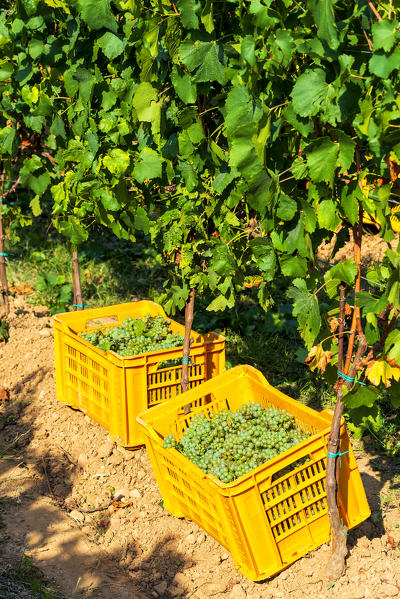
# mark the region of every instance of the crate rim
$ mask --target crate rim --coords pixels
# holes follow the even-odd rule
[[[77,312],[66,312],[54,315],[52,317],[55,322],[60,324],[64,332],[75,337],[78,337],[80,342],[85,346],[96,352],[99,356],[112,358],[112,360],[122,366],[129,362],[138,361],[145,358],[149,355],[162,357],[163,353],[170,352],[176,350],[182,352],[183,344],[172,348],[155,350],[129,356],[121,356],[112,350],[103,350],[93,345],[84,339],[69,326],[68,322],[71,318],[78,319],[77,313],[81,318],[81,311]],[[126,308],[129,306],[136,306],[141,303],[152,304],[157,307],[163,317],[168,320],[174,320],[167,316],[161,305],[151,300],[139,300],[132,302],[127,302],[101,307],[88,309],[84,311],[89,320],[96,317],[97,314],[99,317],[104,310]],[[219,342],[225,342],[225,336],[213,331],[208,332],[204,335],[192,329],[192,334],[201,337],[199,341],[195,342],[191,345],[191,349],[199,348],[205,345],[213,345]],[[90,329],[101,328],[101,325],[90,327]],[[178,323],[181,326],[185,326]]]
[[[245,484],[247,480],[256,477],[258,473],[264,470],[267,463],[270,468],[294,454],[299,453],[318,438],[322,438],[328,434],[330,430],[333,414],[329,414],[327,410],[319,412],[301,404],[306,411],[316,413],[326,420],[326,426],[316,433],[253,469],[229,483],[224,483],[212,474],[206,473],[197,466],[190,460],[176,449],[172,448],[167,449],[163,447],[164,439],[155,431],[154,427],[145,420],[147,413],[154,417],[161,408],[166,408],[162,404],[152,407],[140,413],[136,419],[139,424],[144,427],[146,434],[161,448],[166,451],[173,451],[175,457],[181,464],[184,469],[189,464],[194,468],[198,476],[209,481],[219,487],[222,491],[226,490],[230,495],[229,491],[235,491],[237,487]],[[177,399],[169,400],[168,405],[171,409],[175,407],[178,409],[191,402],[191,397],[197,398],[199,394],[199,390],[203,389],[206,395],[208,391],[204,389],[205,386],[209,387],[221,377],[226,377],[228,373],[234,372],[237,376],[243,376],[250,372],[257,375],[260,381],[272,388],[280,393],[277,389],[271,386],[262,374],[256,369],[249,365],[239,365],[231,369],[224,371],[215,377],[188,391],[182,394]],[[345,421],[342,417],[340,438],[341,437]],[[285,397],[294,402],[300,403],[286,395]],[[296,469],[286,476],[292,475]]]
[[[229,369],[227,369],[211,379],[207,380],[197,387],[191,389],[180,395],[176,398],[168,401],[168,408],[179,408],[186,405],[198,397],[200,388],[205,394],[212,392],[212,387],[220,383],[221,379],[234,375],[239,377],[247,374],[251,374],[258,378],[260,383],[269,388],[279,395],[283,395],[291,403],[299,403],[304,411],[310,414],[316,414],[325,419],[327,426],[331,424],[331,416],[326,409],[319,412],[284,394],[270,384],[261,372],[252,366],[245,364],[241,364]],[[148,413],[154,416],[160,411],[161,405],[157,405],[143,411],[137,416],[137,421],[147,429],[152,430],[146,421],[141,419],[147,417]]]

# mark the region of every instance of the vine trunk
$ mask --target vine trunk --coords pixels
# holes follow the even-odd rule
[[[7,316],[9,312],[8,289],[8,285],[6,272],[5,249],[5,237],[3,229],[2,210],[4,194],[4,178],[5,180],[4,169],[1,175],[1,185],[0,208],[0,282],[1,286],[0,299],[0,317]]]
[[[182,392],[189,390],[189,378],[190,356],[190,351],[193,339],[191,337],[194,312],[195,290],[191,288],[185,307],[185,332],[183,346],[182,374],[181,383]],[[190,412],[191,405],[189,403],[184,410],[185,414]]]
[[[340,427],[344,408],[343,397],[343,385],[350,389],[353,384],[351,380],[355,375],[368,346],[361,325],[360,308],[354,305],[352,318],[351,333],[349,338],[345,362],[343,367],[344,354],[343,345],[343,333],[345,317],[345,287],[343,282],[340,286],[340,300],[338,360],[338,371],[348,376],[349,380],[344,380],[339,374],[336,386],[337,397],[327,449],[328,451],[326,477],[327,500],[329,516],[332,534],[332,552],[327,566],[326,573],[328,580],[335,581],[345,573],[345,560],[347,553],[347,532],[341,520],[338,509],[338,498],[340,455]],[[360,202],[359,207],[359,219],[353,228],[354,260],[357,267],[357,273],[355,285],[355,294],[361,290],[361,255],[362,239],[363,209]],[[350,365],[353,355],[356,335],[358,342],[357,352],[350,369]]]
[[[74,311],[83,310],[83,300],[81,286],[78,251],[76,249],[73,253],[73,295]]]

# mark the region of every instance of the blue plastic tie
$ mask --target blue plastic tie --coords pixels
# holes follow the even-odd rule
[[[355,382],[361,385],[365,386],[367,385],[363,382],[357,380],[353,377],[349,377],[349,376],[339,371],[337,371],[338,376],[344,380],[351,383],[354,382]]]
[[[88,308],[89,306],[82,304],[73,304],[73,307],[84,308]]]
[[[2,252],[0,252],[0,256],[8,256],[8,253]]]
[[[338,451],[337,453],[333,453],[329,451],[327,453],[327,457],[330,458],[334,458],[339,457],[339,466],[341,466],[341,456],[346,454],[349,453],[350,450],[346,450],[348,451],[342,452]]]
[[[188,364],[195,365],[195,364],[190,357],[188,358],[182,358],[182,363],[184,364]]]

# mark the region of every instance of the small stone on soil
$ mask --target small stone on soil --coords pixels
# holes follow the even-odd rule
[[[68,515],[74,520],[78,522],[79,523],[83,523],[85,519],[85,516],[80,511],[76,510],[72,510]]]
[[[229,558],[229,554],[227,553],[222,553],[220,556],[220,560],[223,561],[227,560]]]
[[[231,593],[229,595],[229,599],[246,599],[246,594],[243,588],[238,584],[236,584],[232,589]]]
[[[46,328],[39,330],[39,335],[43,337],[49,337],[53,334],[52,333],[51,329]]]
[[[101,458],[101,459],[109,457],[112,453],[114,448],[114,442],[110,440],[107,441],[101,445],[99,447],[97,451],[98,455],[97,457]]]
[[[162,581],[154,587],[155,591],[160,595],[162,596],[165,592],[167,590],[167,586],[168,586],[166,581]]]
[[[383,583],[378,589],[378,593],[380,593],[387,597],[397,597],[400,595],[400,591],[397,586],[391,584]]]

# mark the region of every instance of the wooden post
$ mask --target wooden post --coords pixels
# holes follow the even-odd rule
[[[191,289],[185,306],[185,332],[183,346],[183,355],[181,384],[182,392],[189,390],[189,371],[190,351],[192,342],[191,335],[194,311],[195,290]],[[191,407],[189,403],[185,408],[184,413],[189,413]]]
[[[82,295],[80,273],[79,268],[79,264],[78,251],[75,249],[72,256],[73,262],[73,295],[74,311],[83,310],[83,299]]]
[[[327,457],[326,484],[328,511],[332,533],[332,553],[329,560],[326,571],[326,575],[328,579],[333,581],[338,579],[344,574],[345,568],[345,558],[347,554],[347,533],[344,529],[339,516],[337,498],[337,482],[336,477],[337,457]],[[330,434],[328,441],[328,455],[335,456],[340,450],[340,424],[343,413],[344,406],[343,399],[343,384],[349,389],[353,384],[347,381],[340,385],[337,394],[337,399],[332,422]],[[365,337],[359,338],[359,343],[356,355],[352,366],[349,373],[349,378],[353,378],[357,371],[360,363],[368,347]]]
[[[0,207],[0,282],[1,286],[0,293],[0,308],[1,312],[0,317],[8,315],[9,311],[8,289],[8,285],[6,271],[5,248],[5,237],[3,229],[2,212],[3,201],[4,195],[4,179],[5,181],[4,167],[3,166],[1,176],[1,184]]]
[[[337,397],[328,444],[327,468],[326,473],[326,484],[328,511],[332,533],[332,553],[326,569],[326,574],[329,580],[334,581],[341,577],[345,570],[345,558],[347,554],[347,536],[339,517],[337,497],[338,491],[338,469],[340,462],[337,455],[340,450],[340,424],[344,409],[343,396],[343,385],[350,389],[353,384],[351,380],[355,375],[368,346],[361,324],[360,308],[354,304],[351,331],[349,338],[345,363],[343,368],[343,328],[345,313],[345,289],[342,283],[340,289],[340,310],[338,360],[338,370],[349,377],[350,381],[343,379],[338,373],[338,379],[336,385]],[[358,270],[355,285],[355,294],[360,291],[361,281],[361,255],[363,212],[362,204],[359,202],[359,221],[353,226],[354,252],[354,259]],[[350,369],[350,364],[352,360],[356,334],[358,339],[358,349]]]

